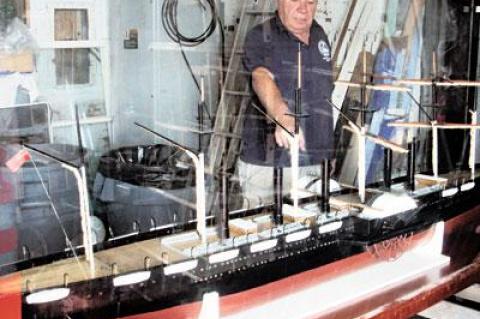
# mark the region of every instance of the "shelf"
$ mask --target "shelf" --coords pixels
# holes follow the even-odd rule
[[[83,119],[80,120],[80,124],[83,125],[89,125],[105,123],[112,122],[114,118],[106,116],[105,116],[102,116],[98,117],[94,117]],[[76,124],[76,122],[72,120],[65,120],[63,121],[54,121],[51,125],[52,128],[58,128],[72,126]]]

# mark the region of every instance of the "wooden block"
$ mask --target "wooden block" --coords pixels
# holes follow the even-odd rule
[[[417,174],[415,176],[415,183],[421,186],[425,187],[437,185],[446,185],[449,179],[445,178],[432,176],[429,175]]]
[[[272,216],[270,215],[262,215],[254,218],[253,217],[253,221],[257,226],[258,233],[259,232],[261,232],[267,229],[271,229],[273,226],[272,220]]]
[[[0,53],[0,72],[21,72],[25,73],[34,71],[33,58],[33,54],[30,52],[25,52],[21,53],[12,55],[8,55]]]
[[[235,219],[230,221],[229,222],[230,233],[234,236],[238,236],[257,233],[258,232],[258,228],[257,224],[250,220],[239,219]]]
[[[308,223],[313,224],[316,220],[316,216],[317,216],[315,212],[308,211],[304,209],[300,208],[298,208],[295,210],[293,206],[284,204],[283,207],[283,211],[284,221],[287,222],[294,223],[292,222]]]

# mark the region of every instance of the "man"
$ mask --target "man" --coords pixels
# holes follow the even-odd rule
[[[295,112],[295,89],[297,85],[298,71],[297,56],[300,49],[302,58],[302,112],[309,116],[300,119],[300,176],[312,174],[318,176],[320,171],[319,165],[324,158],[332,159],[333,155],[333,124],[331,107],[327,104],[326,99],[330,99],[333,87],[332,78],[331,51],[327,36],[324,31],[314,20],[318,0],[277,0],[277,9],[276,16],[262,24],[255,26],[248,34],[244,45],[245,51],[244,65],[252,76],[252,85],[255,95],[252,102],[263,107],[268,114],[290,131],[294,131],[295,118],[286,114]],[[251,205],[273,200],[273,167],[290,167],[290,140],[281,127],[274,124],[250,105],[247,113],[243,132],[242,151],[239,164],[239,173],[244,194]],[[284,186],[289,188],[290,170],[285,168]]]

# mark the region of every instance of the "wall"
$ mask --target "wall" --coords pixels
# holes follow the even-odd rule
[[[161,8],[163,1],[150,1],[146,0],[132,1],[112,0],[110,4],[111,55],[112,107],[114,113],[115,145],[126,145],[159,142],[133,125],[134,120],[140,122],[182,143],[194,147],[198,144],[196,134],[185,131],[196,124],[197,105],[199,94],[179,50],[179,46],[168,38],[163,28],[161,18]],[[204,67],[215,63],[218,58],[218,48],[219,38],[216,34],[204,44],[194,48],[184,48],[198,78],[204,74],[207,101],[212,114],[215,105],[218,88],[217,71]],[[195,2],[187,2],[186,7],[180,1],[179,20],[181,30],[188,35],[198,34],[205,22],[203,12]],[[138,49],[124,49],[123,44],[127,31],[133,28],[138,29],[139,38]],[[181,126],[181,131],[165,128],[169,125]]]
[[[152,51],[148,49],[152,40],[152,6],[151,1],[145,0],[130,1],[118,0],[109,0],[109,18],[111,61],[111,90],[112,112],[114,116],[114,144],[119,145],[126,145],[148,143],[152,140],[149,135],[144,135],[142,131],[132,124],[135,120],[151,127],[154,113],[152,92],[153,64]],[[124,42],[128,29],[138,29],[138,49],[124,49]]]
[[[191,132],[185,132],[185,128],[192,129],[197,126],[197,107],[200,96],[199,92],[183,59],[178,45],[169,39],[162,25],[160,10],[164,0],[156,0],[155,33],[155,42],[151,45],[154,53],[154,69],[156,70],[154,79],[155,87],[154,93],[155,97],[155,123],[157,127],[164,122],[181,127],[181,130],[163,129],[162,132],[180,142],[192,147],[198,147],[198,135]],[[216,107],[219,89],[220,47],[220,29],[217,24],[217,29],[213,35],[202,44],[194,47],[184,47],[185,53],[192,67],[197,80],[203,75],[205,79],[206,103],[210,114],[214,116]],[[210,21],[210,14],[202,9],[196,1],[180,1],[178,10],[179,14],[178,20],[179,28],[184,34],[190,36],[199,35]]]
[[[352,0],[338,0],[334,1],[328,0],[319,0],[317,9],[316,18],[317,22],[321,24],[328,36],[331,42],[335,42],[340,31],[349,7]]]

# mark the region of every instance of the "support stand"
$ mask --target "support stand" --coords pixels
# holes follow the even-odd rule
[[[476,150],[476,134],[477,130],[473,128],[470,131],[470,146],[469,163],[469,167],[471,171],[471,180],[474,181],[475,179],[475,170]],[[471,112],[471,121],[472,125],[477,125],[478,123],[477,116],[477,112]]]
[[[415,170],[416,148],[416,140],[414,137],[412,141],[408,146],[409,151],[408,155],[407,172],[407,186],[410,191],[415,191]]]
[[[322,194],[321,207],[321,211],[325,212],[328,214],[330,211],[330,202],[329,204],[330,198],[330,165],[331,163],[329,159],[325,159],[323,160],[322,169]]]
[[[384,186],[386,190],[390,191],[392,183],[392,169],[393,153],[391,149],[386,148],[385,150],[384,148],[384,168],[383,172],[384,178]]]
[[[223,240],[227,239],[230,237],[229,230],[229,204],[228,200],[229,196],[228,189],[229,189],[229,185],[227,173],[226,171],[223,171],[222,178],[222,196],[221,205],[222,209],[221,214],[222,223],[220,223],[221,230],[220,232],[222,241]]]
[[[274,198],[275,208],[274,217],[274,221],[276,225],[282,225],[283,223],[283,215],[282,211],[283,203],[283,168],[279,167],[274,167],[274,172],[273,176],[274,182]]]

